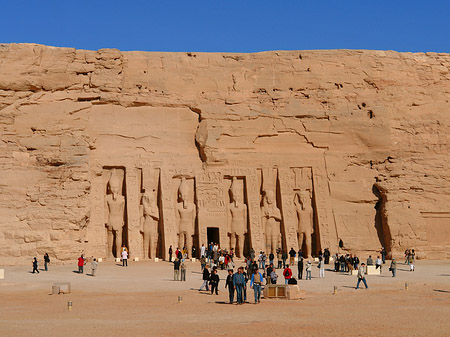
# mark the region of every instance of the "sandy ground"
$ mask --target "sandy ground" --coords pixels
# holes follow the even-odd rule
[[[224,289],[226,272],[220,271],[221,282],[219,296],[197,291],[201,282],[200,264],[196,262],[188,263],[187,282],[173,281],[173,266],[167,262],[142,261],[129,263],[129,267],[124,268],[112,262],[100,263],[96,277],[83,274],[75,273],[76,263],[72,266],[50,266],[49,271],[31,275],[28,267],[5,267],[5,279],[0,280],[0,336],[208,336],[236,336],[240,335],[263,336],[450,336],[450,261],[418,261],[415,272],[409,272],[406,265],[399,264],[396,278],[391,278],[387,263],[381,275],[367,277],[369,289],[355,289],[356,277],[327,271],[324,279],[318,279],[318,269],[313,266],[313,279],[309,281],[301,280],[299,286],[307,292],[306,298],[295,301],[264,299],[257,305],[253,304],[253,291],[248,289],[248,300],[252,303],[241,306],[227,304],[228,292]],[[72,282],[72,294],[51,295],[51,284],[60,281]],[[73,301],[73,309],[68,312],[67,301]],[[338,293],[333,295],[333,286],[338,286]],[[182,303],[177,303],[178,296],[182,296]],[[409,284],[409,289],[405,291],[405,283]]]

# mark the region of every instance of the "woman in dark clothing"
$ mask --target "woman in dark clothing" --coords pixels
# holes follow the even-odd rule
[[[217,296],[218,294],[218,286],[220,279],[218,275],[217,274],[217,269],[214,269],[211,275],[210,280],[211,290],[211,294],[213,294],[215,290],[215,293]]]

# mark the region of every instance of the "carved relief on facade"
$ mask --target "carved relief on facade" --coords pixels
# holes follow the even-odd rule
[[[276,250],[284,245],[284,236],[281,229],[282,215],[277,200],[280,192],[278,182],[277,184],[278,176],[278,170],[271,168],[264,168],[262,171],[262,197],[261,208],[262,226],[265,239],[265,253],[276,253]]]
[[[105,224],[107,235],[107,256],[112,257],[112,256],[119,257],[122,244],[126,244],[127,238],[128,237],[126,219],[126,198],[124,195],[124,189],[125,168],[106,168],[103,173],[103,177],[107,182],[105,185],[105,190],[106,194],[105,199]]]
[[[142,235],[142,254],[145,260],[148,258],[153,259],[160,256],[160,255],[157,249],[161,244],[160,215],[160,204],[159,181],[159,170],[150,168],[143,171],[141,194],[140,215],[141,213],[140,232]]]
[[[184,176],[180,176],[177,194],[177,202],[175,206],[175,217],[178,239],[178,247],[181,249],[186,247],[188,252],[188,257],[191,257],[197,217],[197,207],[195,203],[194,186],[194,179],[188,179]]]

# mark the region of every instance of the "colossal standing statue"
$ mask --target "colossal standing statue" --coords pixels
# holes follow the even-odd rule
[[[159,211],[156,198],[155,197],[155,193],[154,189],[153,191],[145,191],[142,197],[142,209],[143,215],[142,228],[144,251],[144,258],[156,258],[156,251],[158,239],[158,233]]]
[[[245,233],[247,233],[247,205],[242,202],[241,197],[238,186],[237,187],[236,177],[233,177],[232,184],[230,188],[232,202],[227,205],[227,218],[228,232],[230,236],[230,248],[234,249],[237,257],[243,257],[244,241],[245,237]]]
[[[176,217],[178,228],[179,247],[180,249],[186,246],[188,252],[188,256],[192,253],[193,237],[195,230],[196,206],[194,203],[189,202],[189,187],[184,177],[182,177],[178,192],[180,201],[176,206]]]
[[[262,209],[262,218],[263,230],[265,235],[266,243],[266,253],[275,253],[276,251],[279,238],[281,232],[280,230],[281,212],[276,203],[273,190],[265,190],[264,203]]]
[[[295,204],[298,220],[298,228],[297,232],[298,238],[298,249],[301,249],[304,241],[306,246],[306,252],[303,252],[304,256],[310,258],[312,254],[311,243],[312,239],[311,238],[314,231],[313,222],[313,209],[311,205],[311,199],[309,191],[302,191],[296,193],[294,197],[294,206]]]
[[[105,201],[105,209],[109,215],[107,217],[108,221],[106,226],[107,228],[108,256],[113,257],[113,247],[115,246],[116,257],[120,257],[122,242],[122,234],[124,223],[124,217],[125,197],[122,195],[120,190],[123,178],[117,170],[113,169],[108,183],[111,194],[107,194]]]

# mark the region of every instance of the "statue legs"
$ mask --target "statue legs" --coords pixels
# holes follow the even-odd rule
[[[276,246],[278,242],[278,235],[274,234],[272,234],[271,237],[271,242],[270,249],[267,253],[266,251],[267,254],[274,253],[275,253]]]
[[[120,230],[113,230],[115,235],[114,234],[116,252],[116,258],[120,258],[121,256],[122,237],[122,229],[118,229]]]
[[[312,256],[312,241],[311,234],[309,233],[304,233],[305,237],[306,251],[308,258],[311,258]]]
[[[150,246],[149,249],[150,253],[150,257],[151,259],[156,258],[156,251],[157,247],[158,237],[157,233],[153,232],[150,232],[149,238],[149,242]],[[147,255],[145,256],[148,256],[148,252]]]
[[[240,258],[241,258],[245,255],[243,253],[244,247],[244,240],[245,236],[243,235],[238,235],[238,243],[239,251],[239,255],[235,254]]]
[[[149,254],[150,238],[150,230],[144,228],[143,235],[143,239],[144,255],[144,259],[145,259],[149,258]]]
[[[234,249],[236,252],[236,233],[234,232],[233,231],[230,235],[230,248]]]
[[[185,243],[185,236],[186,232],[182,232],[178,234],[178,239],[179,237],[178,243],[178,247],[180,250],[184,247]]]
[[[188,259],[190,255],[191,257],[192,251],[193,242],[193,238],[192,234],[187,232],[186,235],[186,243],[187,253],[187,257]]]
[[[303,245],[304,232],[303,234],[303,232],[299,232],[297,233],[298,239],[298,250],[301,250]],[[306,257],[306,252],[301,252],[305,255],[303,256]]]
[[[113,248],[114,234],[112,230],[108,227],[107,228],[107,257],[114,257],[113,252]]]

